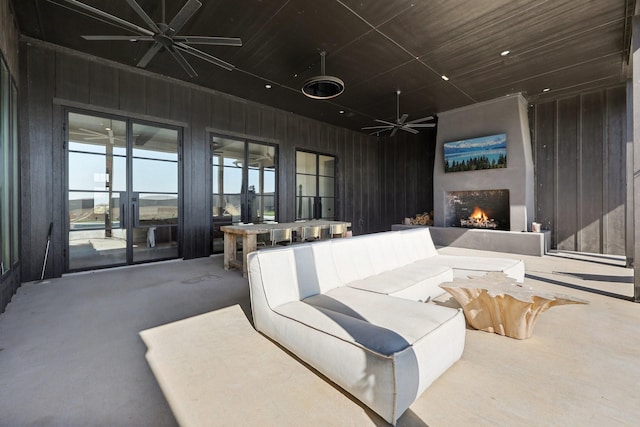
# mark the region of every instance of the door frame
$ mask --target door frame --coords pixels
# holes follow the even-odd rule
[[[62,106],[62,125],[63,135],[61,160],[63,168],[62,183],[64,198],[64,214],[61,229],[63,233],[64,256],[63,273],[78,272],[82,271],[103,269],[156,262],[180,258],[183,252],[184,218],[183,160],[184,140],[184,127],[160,121],[155,121],[83,108],[68,106]],[[69,238],[70,227],[69,214],[69,149],[68,145],[69,137],[69,113],[78,114],[125,122],[126,134],[126,183],[127,205],[126,230],[127,242],[125,259],[124,263],[96,266],[84,268],[70,269]],[[177,151],[177,192],[178,221],[176,238],[178,249],[177,257],[162,258],[133,262],[133,229],[135,225],[131,208],[131,196],[136,193],[132,189],[133,158],[132,154],[133,148],[133,124],[153,126],[177,131],[178,144]]]

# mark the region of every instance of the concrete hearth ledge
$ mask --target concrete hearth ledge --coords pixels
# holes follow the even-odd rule
[[[544,231],[540,233],[492,230],[472,229],[449,227],[435,227],[429,226],[429,228],[433,241],[436,246],[447,246],[490,251],[537,256],[542,256],[548,252],[551,235],[551,231]],[[406,225],[396,224],[392,226],[392,230],[396,231],[411,228],[424,227],[419,225]]]

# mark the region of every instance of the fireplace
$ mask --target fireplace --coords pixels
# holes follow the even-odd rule
[[[446,195],[445,212],[446,216],[445,225],[449,227],[476,228],[490,230],[510,230],[510,215],[509,190],[505,189],[497,189],[493,190],[457,191],[448,192]]]

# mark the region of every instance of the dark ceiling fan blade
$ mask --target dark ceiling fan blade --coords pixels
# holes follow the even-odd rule
[[[179,12],[174,17],[168,25],[169,29],[167,35],[171,36],[179,31],[183,26],[203,4],[197,0],[188,0],[187,2]]]
[[[399,128],[398,127],[394,127],[390,135],[392,137],[396,134]]]
[[[161,50],[163,46],[159,43],[156,42],[145,54],[136,65],[142,68],[146,67],[153,57]]]
[[[410,128],[428,128],[435,127],[436,125],[435,123],[415,124],[412,123],[408,123],[403,126]]]
[[[95,41],[155,41],[151,36],[127,35],[83,35],[82,38],[86,40]]]
[[[380,126],[373,126],[363,127],[362,130],[377,129],[389,129],[393,128],[393,126],[387,125],[382,125]]]
[[[221,45],[222,46],[242,46],[242,42],[240,38],[222,37],[195,36],[174,36],[173,40],[177,42],[181,42],[191,44]]]
[[[378,119],[373,120],[380,123],[383,123],[389,126],[396,126],[396,123],[394,123],[387,121],[379,119]]]
[[[425,117],[407,122],[407,124],[412,124],[421,123],[425,121],[433,120],[435,118],[432,116],[429,116]]]
[[[127,0],[127,2],[135,11],[155,33],[161,33],[160,29],[157,25],[142,8],[135,0]]]
[[[398,120],[398,124],[404,124],[404,123],[408,117],[408,114],[406,113],[402,115]]]
[[[232,72],[235,66],[211,55],[188,45],[183,43],[175,43],[174,46],[175,48],[209,62],[220,67]]]
[[[187,61],[181,53],[175,49],[171,48],[167,49],[171,54],[187,73],[191,78],[194,78],[198,76],[197,72],[193,69],[193,68]]]
[[[413,134],[417,134],[420,132],[416,130],[406,126],[402,126],[404,127],[400,127],[401,130],[409,132]]]
[[[88,5],[76,0],[64,0],[64,1],[77,7],[85,10],[91,13],[112,22],[113,23],[124,27],[130,30],[146,35],[152,36],[155,34],[149,30],[124,20],[116,16],[110,14],[101,10]]]

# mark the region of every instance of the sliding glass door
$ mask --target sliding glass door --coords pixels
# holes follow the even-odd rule
[[[180,135],[176,129],[122,119],[69,112],[67,116],[68,142],[68,270],[72,271],[178,257],[179,211],[179,170],[178,155]]]

